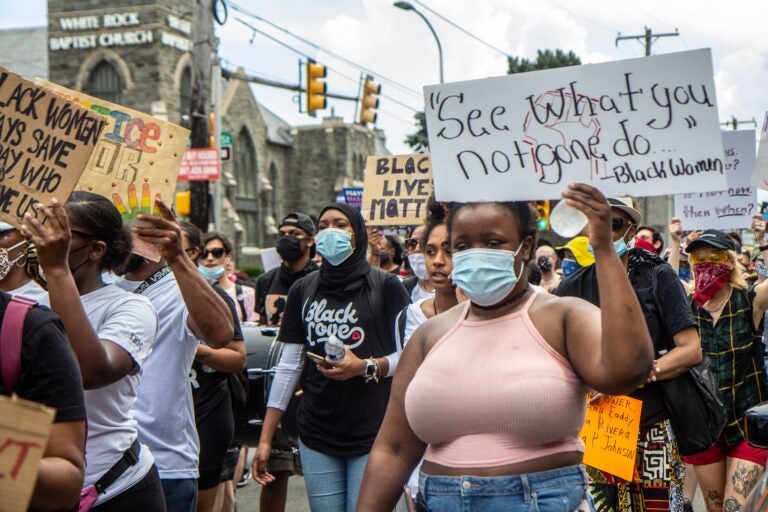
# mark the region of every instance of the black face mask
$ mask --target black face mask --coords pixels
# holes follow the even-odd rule
[[[379,258],[380,264],[383,265],[387,263],[391,260],[391,257],[389,253],[385,251],[381,252],[380,251]]]
[[[301,246],[301,239],[291,236],[283,236],[278,239],[275,244],[277,252],[284,261],[291,262],[298,260],[304,253]]]
[[[543,273],[547,273],[551,271],[552,267],[552,266],[551,262],[549,258],[545,256],[543,256],[538,258],[537,262],[538,266],[541,270]]]

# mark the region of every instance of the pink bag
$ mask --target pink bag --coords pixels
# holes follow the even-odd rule
[[[79,501],[78,512],[85,512],[89,511],[97,499],[99,494],[94,485],[91,485],[81,490],[80,500]]]

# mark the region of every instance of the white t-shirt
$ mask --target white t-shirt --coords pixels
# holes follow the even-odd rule
[[[32,299],[45,306],[50,306],[48,294],[46,290],[45,290],[32,279],[28,283],[16,289],[6,292],[12,295],[16,295]]]
[[[422,288],[419,282],[417,282],[413,289],[411,293],[411,302],[415,304],[416,303],[422,301],[423,299],[430,298],[434,297],[434,291],[428,291]]]
[[[144,365],[142,380],[137,392],[139,397],[134,406],[134,416],[138,423],[140,440],[151,448],[161,479],[198,479],[199,439],[196,430],[191,388],[189,384],[189,374],[199,341],[188,327],[188,312],[173,274],[169,273],[160,280],[147,288],[141,295],[151,301],[157,312],[160,321],[153,352]],[[140,286],[141,282],[121,279],[115,285],[131,292]]]
[[[85,391],[85,403],[87,412],[88,432],[86,451],[85,487],[93,484],[118,461],[138,436],[137,425],[131,410],[136,399],[138,386],[141,379],[141,369],[152,350],[158,323],[157,316],[149,300],[123,290],[113,285],[108,285],[81,297],[83,307],[99,339],[113,342],[128,352],[139,367],[139,371],[105,387]],[[142,444],[139,462],[130,468],[100,496],[96,503],[101,503],[119,494],[143,478],[151,468],[154,460],[151,451]]]

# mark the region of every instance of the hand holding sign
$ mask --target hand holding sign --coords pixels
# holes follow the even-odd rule
[[[161,199],[156,199],[155,206],[161,216],[152,216],[141,213],[137,218],[141,223],[134,226],[132,230],[140,241],[150,244],[158,249],[162,258],[170,265],[182,258],[186,258],[186,254],[183,249],[181,229],[175,215],[167,205]]]
[[[38,261],[46,274],[51,274],[58,271],[70,272],[69,259],[71,238],[69,221],[64,208],[56,199],[52,199],[50,205],[46,207],[40,204],[35,205],[39,219],[28,213],[24,216],[20,232],[36,246]],[[90,243],[77,247],[73,253],[91,247]],[[87,236],[90,234],[82,233],[77,236]],[[88,253],[85,253],[85,262],[88,258]]]
[[[751,228],[756,244],[762,245],[765,240],[766,224],[761,215],[754,215],[752,218]]]

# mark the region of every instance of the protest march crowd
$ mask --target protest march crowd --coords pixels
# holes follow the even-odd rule
[[[146,178],[139,209],[135,184],[128,187],[127,209],[119,196],[72,185],[65,197],[42,197],[23,213],[0,224],[0,392],[56,409],[34,478],[29,510],[71,510],[101,512],[229,512],[237,509],[237,487],[254,480],[261,486],[260,511],[285,511],[290,476],[303,475],[310,509],[315,512],[430,511],[611,512],[692,511],[694,495],[700,491],[708,512],[748,510],[749,496],[765,469],[768,452],[748,443],[745,419],[748,410],[768,399],[763,328],[768,302],[768,245],[764,217],[747,215],[751,247],[737,231],[691,228],[685,219],[670,218],[666,234],[652,228],[632,199],[574,179],[561,184],[559,201],[585,219],[575,236],[553,245],[542,238],[537,210],[525,200],[446,200],[438,194],[440,160],[433,158],[434,176],[423,175],[406,190],[429,194],[417,217],[375,219],[375,212],[340,201],[319,210],[288,213],[280,222],[275,248],[281,262],[254,279],[237,270],[234,244],[222,234],[180,220],[158,192],[152,207]],[[253,405],[251,381],[266,374],[270,386],[249,423],[258,425],[258,440],[248,447],[236,442],[240,413]],[[258,332],[280,347],[269,368],[248,368],[248,339]],[[543,181],[567,163],[541,163]],[[630,104],[643,92],[625,77]],[[78,141],[95,145],[102,127]],[[374,166],[380,177],[398,167]],[[589,152],[594,158],[598,140],[592,137]],[[679,192],[708,191],[706,184]],[[712,101],[698,102],[711,115]]]

